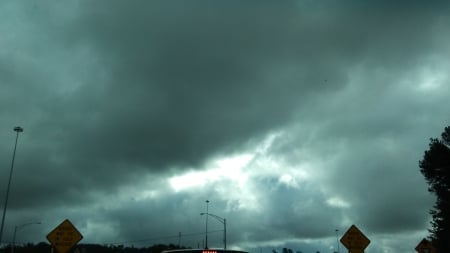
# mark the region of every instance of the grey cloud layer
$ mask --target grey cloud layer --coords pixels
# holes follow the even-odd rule
[[[85,148],[81,155],[93,158],[115,157],[144,166],[165,167],[167,162],[182,165],[198,165],[206,154],[234,144],[280,126],[289,120],[293,111],[301,107],[314,91],[324,93],[328,89],[333,90],[345,84],[348,74],[348,67],[363,61],[383,60],[384,69],[392,64],[418,61],[430,37],[428,28],[430,15],[416,9],[400,16],[396,11],[388,11],[382,18],[377,15],[387,9],[375,9],[375,13],[369,15],[367,25],[352,26],[354,12],[339,11],[328,17],[315,20],[292,5],[280,6],[269,3],[257,7],[220,4],[207,4],[190,6],[163,4],[125,5],[113,4],[106,10],[98,3],[83,3],[79,8],[83,14],[68,26],[69,48],[88,47],[97,63],[84,84],[66,100],[54,102],[61,104],[50,118],[58,118],[62,115],[79,128],[74,129],[77,139],[70,143],[77,149]],[[410,29],[403,21],[414,18],[419,27],[424,27],[424,33],[410,38],[407,44],[399,42]],[[101,148],[87,144],[83,139],[105,145]],[[102,74],[108,76],[103,80],[98,80]],[[326,10],[318,9],[319,15]],[[61,125],[66,131],[69,127]],[[414,49],[415,55],[409,54]]]
[[[323,185],[312,187],[314,193],[297,200],[298,190],[279,187],[268,195],[263,226],[273,227],[272,234],[263,234],[261,224],[247,224],[251,232],[243,231],[246,237],[257,241],[286,236],[327,237],[325,223],[317,225],[314,218],[327,217],[327,223],[336,224],[346,215],[362,221],[375,231],[415,230],[427,219],[421,206],[429,204],[423,185],[398,189],[392,180],[410,184],[420,183],[420,175],[409,176],[426,145],[427,138],[437,134],[447,122],[448,109],[435,105],[445,103],[448,92],[416,92],[424,68],[439,71],[448,66],[447,4],[436,2],[425,5],[416,1],[407,5],[388,3],[353,3],[337,4],[329,2],[295,1],[276,2],[206,1],[191,2],[144,1],[125,4],[121,1],[80,1],[67,6],[50,2],[4,3],[5,19],[1,29],[12,35],[3,39],[0,63],[0,112],[3,132],[9,132],[11,124],[23,124],[25,131],[21,138],[15,185],[16,200],[11,203],[12,208],[25,211],[27,206],[90,206],[99,196],[113,198],[121,193],[120,186],[135,182],[143,172],[153,174],[155,182],[185,169],[200,169],[213,157],[243,151],[272,132],[288,132],[270,148],[274,155],[292,165],[310,159],[335,161],[329,168],[319,168]],[[116,219],[123,232],[120,236],[139,237],[139,227],[124,228],[133,222],[126,213],[145,219],[140,210],[151,207],[137,201],[129,208],[108,210],[108,218]],[[324,205],[329,191],[347,197],[356,205],[354,211],[346,214]],[[306,231],[289,225],[291,220],[276,220],[282,210],[286,217],[310,222]],[[178,208],[167,203],[155,202],[150,205],[155,210],[147,216],[156,217],[158,213]],[[260,192],[272,183],[262,178]],[[236,213],[234,219],[244,222],[249,218]],[[9,149],[3,145],[0,149],[9,160]],[[13,142],[7,133],[1,135],[5,143]],[[184,197],[192,201],[203,201],[199,197]],[[385,221],[378,224],[374,217],[384,217]],[[391,212],[389,205],[396,205],[396,212]],[[420,196],[417,202],[408,195]],[[158,219],[156,227],[165,228]]]

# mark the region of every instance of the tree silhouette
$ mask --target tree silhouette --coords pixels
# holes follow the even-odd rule
[[[432,219],[431,223],[432,227],[429,231],[432,233],[430,237],[439,252],[450,252],[450,168],[450,126],[448,126],[441,135],[441,139],[433,138],[430,139],[429,149],[425,151],[423,159],[419,163],[420,171],[424,176],[429,186],[427,190],[436,196],[436,202],[431,211]]]
[[[175,245],[171,244],[167,245],[163,244],[156,244],[152,246],[139,248],[131,247],[126,247],[123,245],[110,245],[88,244],[79,244],[70,251],[70,253],[78,252],[93,253],[91,252],[100,253],[160,253],[165,250],[176,249],[187,249],[187,247],[182,247]],[[52,246],[45,242],[41,242],[37,244],[28,243],[24,245],[16,245],[14,252],[17,253],[39,253],[52,252]],[[11,253],[11,245],[1,248],[0,249],[0,253]]]

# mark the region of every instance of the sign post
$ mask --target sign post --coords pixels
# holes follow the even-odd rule
[[[59,253],[68,253],[83,237],[79,231],[75,227],[67,218],[59,225],[48,234],[47,237],[48,240],[56,251]]]
[[[349,253],[363,253],[365,248],[370,244],[370,240],[354,225],[352,225],[343,236],[340,240],[341,243],[348,249]]]

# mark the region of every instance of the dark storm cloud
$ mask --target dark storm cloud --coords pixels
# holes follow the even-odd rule
[[[94,29],[87,34],[81,33],[79,37],[86,37],[106,55],[104,64],[109,64],[112,72],[109,89],[100,98],[108,108],[100,107],[100,125],[94,126],[106,132],[98,134],[94,129],[87,129],[89,136],[102,142],[109,142],[112,135],[116,136],[113,141],[122,145],[109,144],[107,149],[99,149],[93,152],[103,157],[112,154],[136,155],[133,160],[165,167],[167,162],[183,166],[197,166],[205,155],[236,144],[280,125],[289,118],[290,110],[301,91],[296,91],[294,80],[280,85],[267,81],[264,72],[269,71],[271,66],[265,66],[267,58],[271,58],[284,46],[271,39],[282,25],[265,21],[267,9],[262,8],[248,18],[247,13],[254,8],[247,6],[244,11],[231,6],[198,5],[187,10],[178,5],[175,9],[171,4],[152,5],[146,8],[135,6],[113,9],[119,13],[96,13],[97,8],[87,7],[93,13],[81,19]],[[113,36],[136,30],[131,36]],[[282,12],[276,11],[274,19],[283,18]],[[229,15],[234,16],[232,20],[228,19]],[[143,11],[142,15],[135,14]],[[149,14],[146,9],[152,10]]]
[[[169,165],[182,166],[198,166],[207,154],[238,148],[245,140],[275,129],[291,118],[292,110],[299,108],[312,92],[334,90],[346,82],[348,64],[357,64],[361,61],[383,59],[385,65],[394,64],[401,58],[407,57],[402,62],[409,62],[411,49],[416,50],[415,58],[428,39],[428,34],[412,37],[407,49],[399,39],[405,37],[402,33],[407,27],[402,27],[404,18],[411,18],[427,32],[428,22],[423,21],[431,16],[416,9],[400,16],[393,10],[364,8],[361,13],[339,9],[331,15],[323,16],[328,10],[317,6],[311,15],[292,2],[281,4],[267,3],[256,6],[218,3],[184,4],[158,3],[124,4],[111,2],[106,10],[101,2],[84,2],[78,7],[81,15],[67,25],[63,43],[70,48],[88,48],[96,62],[95,69],[84,84],[62,101],[52,101],[58,105],[49,118],[59,119],[65,114],[64,122],[55,122],[56,126],[73,133],[69,149],[74,160],[89,160],[88,164],[78,161],[87,169],[98,160],[110,160],[111,164],[123,164],[162,169]],[[369,20],[360,27],[351,26],[352,20],[364,17]],[[60,35],[52,36],[61,43]],[[369,47],[376,52],[365,52]],[[106,75],[105,81],[98,75]],[[381,20],[379,13],[385,14]]]
[[[224,149],[233,150],[250,138],[281,126],[290,116],[292,109],[302,96],[317,88],[311,84],[324,81],[318,78],[314,80],[305,69],[286,80],[270,80],[266,78],[273,68],[284,68],[285,61],[292,57],[284,40],[294,32],[293,21],[297,14],[287,6],[277,7],[274,12],[269,8],[273,3],[254,9],[251,5],[238,8],[233,5],[217,6],[206,4],[191,7],[192,11],[186,11],[182,6],[167,4],[122,5],[118,2],[111,4],[107,11],[97,3],[81,3],[80,10],[81,16],[67,24],[52,23],[47,20],[40,24],[58,28],[58,33],[51,33],[49,28],[42,28],[51,38],[40,43],[52,42],[57,55],[67,48],[78,52],[86,50],[92,54],[88,66],[94,68],[90,71],[84,69],[86,58],[71,64],[75,69],[69,71],[70,76],[79,75],[83,83],[75,87],[69,92],[60,91],[61,96],[41,101],[44,111],[41,119],[35,125],[41,129],[39,146],[46,140],[60,140],[56,146],[49,147],[43,159],[70,165],[72,170],[85,171],[98,180],[103,176],[115,176],[111,171],[124,171],[133,168],[150,168],[160,170],[169,165],[186,166],[198,166],[207,155]],[[29,11],[43,11],[36,8]]]
[[[245,151],[271,133],[283,132],[270,148],[272,156],[293,167],[308,161],[323,161],[311,172],[314,180],[297,188],[278,183],[278,175],[258,177],[251,185],[263,210],[234,210],[230,205],[240,206],[225,196],[214,204],[230,218],[230,242],[279,240],[299,238],[318,239],[332,236],[333,228],[345,226],[344,221],[360,222],[372,231],[391,233],[422,229],[429,203],[425,185],[418,174],[417,163],[429,137],[436,136],[448,120],[448,109],[436,104],[446,104],[448,93],[443,89],[423,89],[418,86],[445,70],[449,54],[447,5],[440,3],[369,3],[318,1],[151,1],[82,1],[65,4],[38,1],[3,4],[2,16],[11,24],[0,26],[9,35],[0,41],[9,50],[1,50],[0,66],[2,131],[0,135],[3,141],[12,145],[11,124],[22,124],[26,131],[20,137],[11,208],[19,213],[10,224],[19,224],[23,218],[37,219],[36,212],[27,208],[34,205],[49,220],[71,216],[91,238],[98,240],[127,241],[143,238],[142,231],[155,231],[166,236],[179,231],[197,231],[199,211],[194,203],[203,203],[204,197],[221,195],[211,182],[203,194],[186,193],[164,194],[141,201],[138,196],[126,199],[129,184],[170,191],[166,177],[185,170],[202,170],[212,158]],[[0,148],[4,167],[8,168],[11,150],[6,144]],[[329,197],[337,197],[349,204],[346,208],[330,206]],[[443,76],[438,82],[448,82],[448,76]],[[193,238],[188,242],[194,244],[202,239]],[[161,213],[171,214],[162,220]],[[103,236],[91,231],[103,231]]]

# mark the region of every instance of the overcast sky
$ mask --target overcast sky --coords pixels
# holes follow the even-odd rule
[[[431,137],[439,137],[445,126],[450,125],[450,7],[443,1],[314,1],[310,0],[142,1],[97,0],[93,1],[12,0],[0,2],[0,199],[3,206],[15,138],[14,125],[25,128],[19,138],[3,237],[4,242],[11,243],[15,226],[37,221],[43,224],[23,226],[17,231],[17,243],[46,241],[46,235],[65,219],[69,219],[85,237],[80,243],[121,244],[142,247],[160,243],[173,243],[193,247],[204,246],[206,200],[210,200],[207,211],[227,220],[227,247],[265,253],[286,247],[305,252],[332,252],[337,250],[337,241],[353,223],[372,241],[365,253],[411,252],[428,233],[430,217],[428,211],[435,204],[418,166]],[[223,247],[223,224],[211,217],[208,223],[208,247]]]

